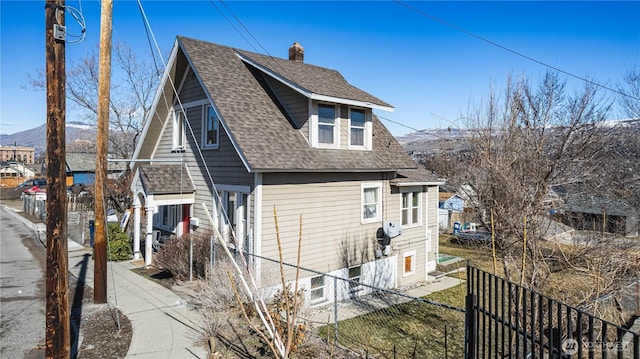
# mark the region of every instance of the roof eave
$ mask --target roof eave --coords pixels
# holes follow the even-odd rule
[[[311,169],[291,168],[287,169],[281,168],[260,168],[254,169],[250,172],[259,173],[298,173],[302,172],[307,173],[329,173],[333,172],[352,173],[377,172],[396,172],[399,170],[414,169],[416,168],[351,168],[345,169],[325,168]]]
[[[408,182],[396,183],[392,182],[393,187],[394,186],[401,187],[418,186],[422,186],[424,185],[429,186],[444,185],[445,183],[446,182],[438,181],[419,181],[417,182]]]

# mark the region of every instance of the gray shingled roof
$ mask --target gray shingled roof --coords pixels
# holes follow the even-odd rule
[[[195,190],[186,166],[183,164],[176,165],[170,164],[163,164],[161,165],[140,165],[140,178],[146,194],[172,194],[193,193]]]
[[[388,107],[392,107],[391,105],[354,86],[350,85],[338,71],[294,61],[238,50],[238,52],[281,76],[300,87],[316,94],[372,103],[378,105]]]
[[[311,91],[326,95],[372,102],[387,106],[385,102],[349,85],[338,72],[316,66],[277,59],[185,37],[178,37],[179,43],[217,108],[232,138],[247,161],[251,172],[268,171],[340,171],[391,170],[418,167],[379,120],[373,116],[373,151],[323,149],[312,148],[302,134],[292,126],[262,85],[263,81],[252,66],[246,63],[239,57],[239,53],[277,72],[288,80]]]
[[[66,162],[68,167],[71,171],[78,172],[95,172],[96,166],[96,153],[76,153],[66,152]],[[127,166],[127,162],[107,162],[107,169],[109,172],[116,171],[124,171]]]

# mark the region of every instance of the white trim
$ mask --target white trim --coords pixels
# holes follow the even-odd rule
[[[407,277],[415,274],[416,272],[416,265],[417,259],[416,254],[416,250],[412,250],[404,252],[403,251],[402,259],[403,273],[403,277]],[[411,270],[408,272],[405,271],[405,263],[406,258],[412,256],[413,258],[411,261]]]
[[[313,130],[311,140],[312,146],[317,148],[336,149],[340,148],[341,139],[340,134],[341,134],[340,121],[341,117],[339,113],[340,111],[340,106],[334,103],[322,103],[314,102],[312,105],[310,126]],[[321,105],[329,107],[333,107],[334,111],[333,138],[333,143],[320,143],[319,140],[319,106]]]
[[[309,279],[309,301],[311,306],[326,302],[327,300],[327,292],[326,294],[327,284],[326,279],[324,274],[319,274],[315,275],[312,275]],[[316,288],[312,288],[312,284],[313,278],[317,278],[319,277],[323,278],[322,279],[322,286],[320,286]],[[322,291],[322,297],[314,299],[312,297],[312,292],[320,290],[321,287]]]
[[[170,112],[171,114],[172,131],[171,132],[172,144],[171,151],[184,151],[186,147],[186,133],[185,129],[187,120],[186,111],[182,105],[177,111],[175,107],[173,107]],[[178,131],[178,126],[180,126],[180,131]]]
[[[405,187],[400,190],[400,194],[399,198],[400,204],[399,206],[400,210],[400,223],[403,228],[411,228],[418,227],[422,226],[422,219],[423,199],[423,191],[422,187]],[[410,194],[408,206],[408,218],[407,224],[403,224],[403,213],[404,209],[403,204],[403,196],[406,194]],[[414,222],[413,209],[413,201],[414,194],[417,194],[418,200],[418,209],[417,222]]]
[[[182,103],[182,109],[186,110],[187,109],[205,105],[209,104],[209,100],[207,99],[200,99],[202,100],[197,100],[185,103]],[[180,104],[177,104],[172,106],[172,108],[180,108]]]
[[[220,184],[216,184],[216,190],[219,192],[241,192],[239,193],[249,194],[251,191],[251,187],[246,185],[236,185]]]
[[[360,194],[361,196],[361,204],[359,208],[361,220],[361,224],[369,223],[373,223],[382,221],[383,186],[381,182],[365,182],[361,184]],[[364,204],[365,206],[364,197],[364,190],[371,188],[378,188],[378,207],[376,211],[376,216],[373,218],[364,218]]]
[[[148,118],[143,119],[144,123],[142,133],[141,131],[140,139],[137,144],[133,154],[132,159],[136,159],[139,155],[144,143],[150,126],[153,121],[154,116],[156,115],[158,106],[163,93],[164,93],[165,85],[171,73],[171,69],[175,66],[175,62],[179,47],[177,39],[174,44],[167,63],[172,65],[165,67],[162,77],[153,100],[151,109],[148,114]],[[136,164],[132,162],[128,165],[132,170]]]
[[[429,278],[428,277],[430,271],[429,260],[429,254],[431,251],[431,242],[432,238],[430,229],[429,231],[428,229],[425,235],[425,278]],[[436,257],[436,264],[437,262],[437,255]]]
[[[396,183],[392,183],[393,186],[400,187],[424,186],[434,186],[443,185],[446,183],[444,182],[428,182],[424,181],[426,182],[410,182]]]
[[[243,61],[253,66],[289,87],[295,91],[313,100],[343,104],[378,109],[393,112],[395,107],[376,104],[365,101],[361,101],[343,98],[325,95],[317,94],[307,90],[290,81],[277,73],[274,72],[249,58],[240,53],[236,52],[236,55]]]
[[[262,173],[256,173],[254,176],[254,242],[254,250],[256,255],[261,255],[261,244],[262,222],[262,205],[263,185],[262,183],[263,177]]]

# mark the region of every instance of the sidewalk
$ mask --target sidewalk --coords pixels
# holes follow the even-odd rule
[[[107,262],[107,292],[109,305],[116,307],[128,318],[132,326],[132,339],[126,358],[170,358],[207,358],[206,348],[194,344],[199,335],[196,329],[199,316],[196,310],[188,307],[187,303],[172,291],[131,271],[132,268],[141,267],[143,263],[129,262]],[[91,250],[69,239],[68,243],[69,251],[68,258],[69,272],[78,278],[84,272],[84,283],[93,287],[94,266],[91,257]],[[32,228],[41,241],[46,242],[46,226],[41,223],[33,223],[20,215],[21,209],[7,207],[14,213],[16,218]]]

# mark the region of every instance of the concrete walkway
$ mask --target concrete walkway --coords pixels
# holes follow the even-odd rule
[[[204,347],[195,345],[199,335],[197,329],[199,316],[196,310],[189,307],[185,301],[172,291],[131,271],[131,269],[141,266],[131,262],[107,262],[107,284],[108,304],[118,308],[131,322],[133,334],[130,346],[126,358],[206,358],[207,353]],[[83,270],[86,275],[85,282],[92,286],[94,273],[93,261],[90,257],[92,252],[84,248],[69,251],[69,261],[70,273],[79,278],[83,275],[79,272]]]
[[[108,304],[119,309],[129,320],[132,326],[132,339],[126,358],[170,359],[207,358],[206,348],[194,344],[200,335],[197,330],[199,317],[197,310],[190,308],[184,300],[172,291],[131,271],[132,268],[144,266],[142,262],[107,262],[107,284]],[[69,239],[68,244],[69,251],[68,258],[69,272],[93,288],[94,263],[91,257],[91,250]],[[46,242],[46,226],[42,223],[33,223],[21,215],[22,209],[7,207],[12,210],[16,218],[32,228],[42,243]]]

